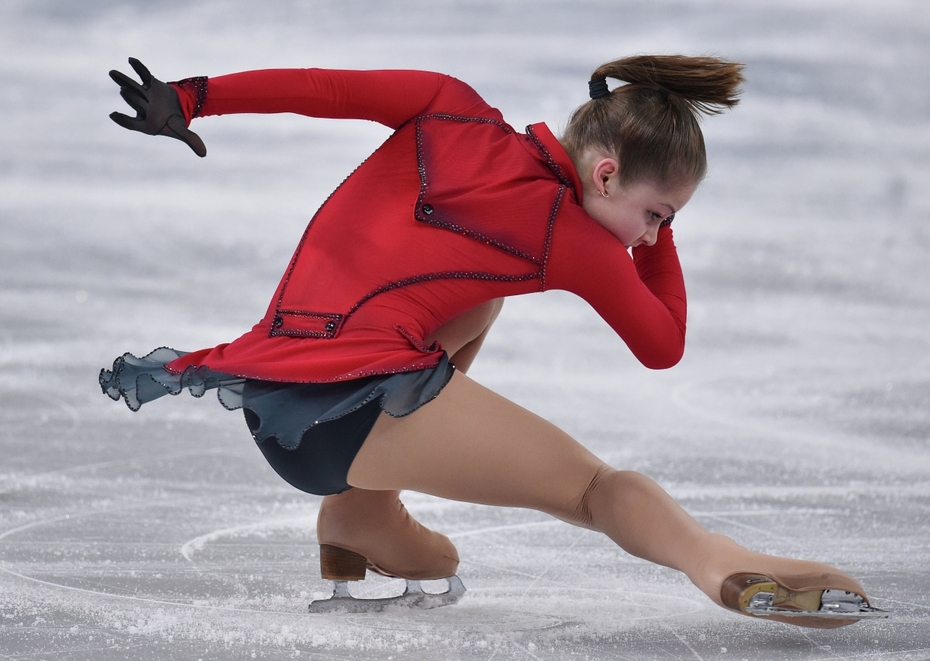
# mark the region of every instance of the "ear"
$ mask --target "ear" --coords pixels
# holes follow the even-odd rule
[[[617,160],[610,157],[606,157],[596,162],[593,167],[592,172],[592,183],[598,193],[603,194],[607,187],[609,180],[616,178],[619,174],[619,164]]]

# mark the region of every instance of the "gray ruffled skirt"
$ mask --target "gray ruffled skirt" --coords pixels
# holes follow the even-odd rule
[[[242,409],[253,436],[268,461],[283,478],[299,489],[316,494],[338,493],[350,487],[345,480],[350,465],[382,410],[395,418],[408,415],[436,397],[450,380],[454,370],[445,353],[436,368],[327,383],[286,383],[246,379],[200,367],[189,367],[181,373],[168,372],[165,365],[186,354],[163,346],[140,358],[128,353],[117,358],[110,370],[102,369],[98,378],[103,392],[116,401],[122,398],[133,412],[139,410],[142,405],[166,395],[177,395],[186,389],[195,397],[201,397],[209,390],[216,390],[219,402],[228,410]]]

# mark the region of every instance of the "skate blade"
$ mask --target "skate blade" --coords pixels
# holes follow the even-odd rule
[[[426,610],[454,604],[465,594],[466,588],[456,574],[445,579],[449,588],[443,593],[430,593],[423,591],[420,581],[407,579],[404,594],[395,597],[364,599],[354,597],[349,593],[347,581],[334,581],[334,592],[330,598],[311,602],[308,607],[309,613],[378,613],[390,608],[402,608]]]
[[[743,612],[759,617],[774,616],[793,618],[808,618],[828,620],[855,620],[889,618],[889,612],[868,605],[862,597],[854,593],[840,590],[825,590],[821,598],[821,606],[817,611],[781,607],[774,604],[775,593],[762,591],[753,594]]]

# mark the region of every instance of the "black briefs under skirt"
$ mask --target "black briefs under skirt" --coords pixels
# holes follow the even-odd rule
[[[168,394],[176,395],[186,388],[195,397],[203,396],[208,389],[216,389],[220,403],[229,410],[243,409],[246,421],[259,448],[273,469],[291,485],[308,493],[323,495],[339,493],[349,488],[346,478],[351,464],[382,410],[394,417],[404,417],[435,398],[451,378],[454,370],[445,353],[436,368],[420,371],[381,375],[331,383],[296,384],[246,379],[212,371],[205,367],[189,368],[180,374],[168,372],[164,366],[185,353],[162,347],[141,358],[128,353],[116,359],[111,370],[101,369],[99,380],[103,392],[115,400],[123,399],[134,412],[143,404]]]

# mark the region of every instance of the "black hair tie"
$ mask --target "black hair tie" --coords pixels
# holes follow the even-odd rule
[[[607,85],[606,79],[601,79],[597,80],[591,80],[588,82],[590,99],[599,99],[610,95],[610,91]]]
[[[672,92],[666,88],[662,86],[658,86],[658,90],[661,96],[663,102],[667,102]]]

